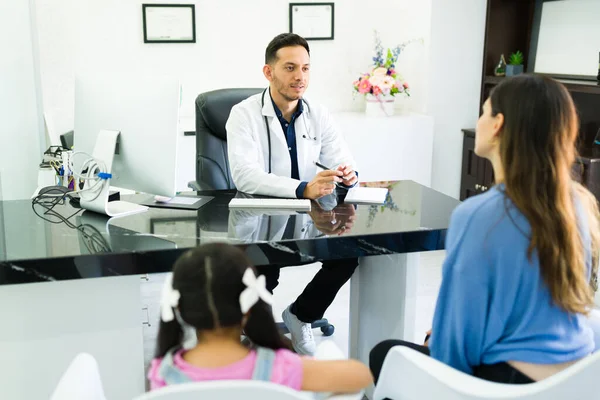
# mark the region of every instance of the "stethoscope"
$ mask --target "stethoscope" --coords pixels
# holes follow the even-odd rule
[[[268,137],[268,142],[269,164],[269,173],[273,172],[272,171],[271,142],[271,134],[269,124],[266,115],[263,115],[264,120],[267,131]],[[307,140],[312,140],[316,142],[316,137],[311,136],[309,126],[306,122],[306,113],[302,113],[302,115],[306,130],[306,134],[303,134],[302,137]],[[264,103],[265,95],[268,89],[267,87],[262,94],[261,107],[261,111],[264,107]],[[301,99],[307,107],[309,113],[310,111],[310,107],[307,101],[303,99]]]

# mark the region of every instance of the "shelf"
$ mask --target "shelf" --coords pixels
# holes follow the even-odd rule
[[[492,84],[494,85],[500,83],[506,77],[489,76],[485,76],[484,81],[485,84]]]
[[[565,85],[565,86],[569,91],[574,92],[596,94],[600,94],[600,83],[596,81],[579,80],[571,79],[555,79],[557,80]],[[495,85],[499,83],[507,77],[487,76],[484,79],[484,84],[489,85]]]

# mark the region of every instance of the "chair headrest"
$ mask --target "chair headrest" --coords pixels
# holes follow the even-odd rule
[[[226,131],[225,126],[230,114],[231,108],[242,101],[255,94],[259,93],[265,89],[257,88],[231,88],[229,89],[220,89],[199,94],[196,99],[196,118],[201,118],[208,129],[216,136],[226,141]]]

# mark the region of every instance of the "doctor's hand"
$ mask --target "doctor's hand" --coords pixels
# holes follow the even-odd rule
[[[340,171],[342,174],[342,183],[347,186],[353,186],[358,180],[356,173],[351,166],[344,164],[340,164],[342,165],[338,166],[337,171]]]
[[[317,174],[313,180],[308,183],[304,190],[303,194],[304,198],[314,200],[330,194],[334,191],[336,182],[342,182],[342,172],[338,170],[326,170]]]

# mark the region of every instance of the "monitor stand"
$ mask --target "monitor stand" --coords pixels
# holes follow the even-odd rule
[[[97,198],[91,201],[85,200],[81,196],[80,204],[82,208],[112,217],[121,217],[147,211],[148,207],[129,202],[121,201],[109,201],[110,178],[103,183],[101,192]],[[112,173],[112,166],[118,137],[120,133],[119,131],[103,130],[99,132],[92,155],[95,159],[104,161],[108,173]]]

